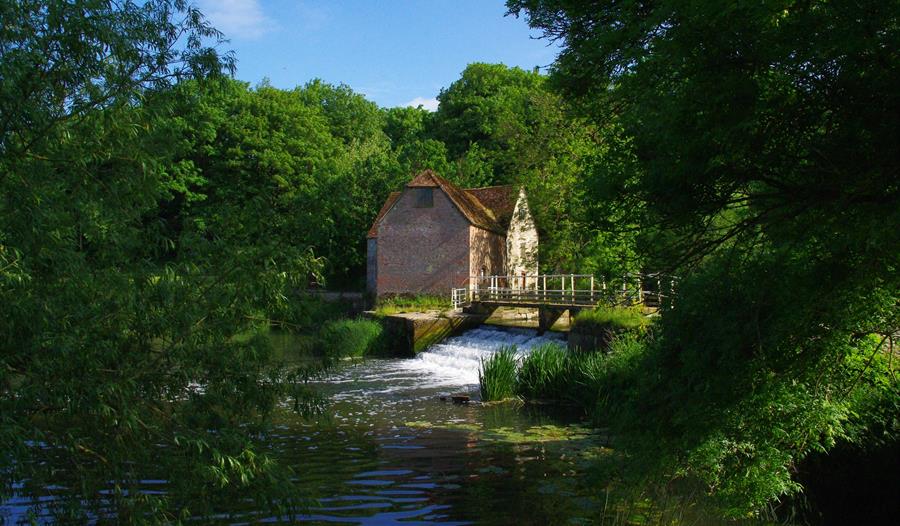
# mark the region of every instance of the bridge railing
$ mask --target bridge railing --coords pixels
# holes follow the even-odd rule
[[[589,307],[602,304],[610,306],[631,305],[644,305],[661,309],[670,309],[674,307],[674,294],[676,279],[672,276],[659,273],[646,274],[625,274],[621,279],[609,280],[589,274],[545,274],[531,275],[523,273],[518,275],[471,276],[467,287],[452,290],[453,307],[457,308],[470,302],[484,302],[526,305],[543,305],[547,304]]]

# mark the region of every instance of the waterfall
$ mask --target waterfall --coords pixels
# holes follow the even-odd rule
[[[501,345],[516,345],[520,357],[528,354],[533,347],[550,342],[562,343],[562,335],[548,333],[539,337],[534,329],[505,329],[483,326],[468,331],[458,336],[446,339],[441,343],[432,346],[412,359],[399,363],[398,367],[404,370],[420,374],[422,382],[431,386],[458,387],[477,385],[479,368],[482,359],[491,356]]]
[[[545,343],[554,342],[564,345],[564,336],[554,333],[547,333],[539,337],[535,329],[502,328],[489,326],[481,326],[445,340],[441,343],[433,345],[413,358],[404,359],[368,360],[339,370],[331,374],[319,386],[330,392],[335,400],[357,399],[383,395],[400,395],[404,397],[427,398],[439,393],[476,390],[478,383],[478,373],[482,358],[487,358],[503,345],[516,345],[520,357],[528,354],[534,347]]]

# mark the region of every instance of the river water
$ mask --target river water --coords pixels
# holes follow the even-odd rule
[[[310,507],[296,520],[308,524],[408,525],[441,524],[684,524],[701,525],[724,524],[693,498],[631,491],[602,469],[614,455],[603,432],[586,426],[574,412],[547,406],[477,403],[479,362],[502,345],[516,344],[523,355],[537,344],[561,339],[560,335],[537,336],[533,330],[482,327],[436,345],[412,359],[369,360],[341,367],[315,383],[329,402],[324,416],[307,420],[285,411],[270,437],[272,449],[296,471],[301,491],[313,499]],[[282,522],[257,510],[222,510],[221,523]],[[0,507],[0,522],[15,523],[29,503],[13,500]],[[442,399],[454,394],[467,394],[474,402],[459,405]],[[164,480],[156,489],[164,492]]]
[[[538,344],[563,340],[560,334],[537,336],[535,330],[481,327],[440,343],[411,359],[370,360],[340,369],[316,385],[331,400],[327,418],[295,425],[285,424],[283,438],[306,488],[319,502],[300,520],[316,524],[406,525],[413,524],[726,524],[694,499],[679,495],[653,495],[623,487],[601,469],[614,454],[604,433],[583,423],[576,411],[546,406],[478,403],[478,365],[502,345],[515,344],[522,355]],[[476,402],[462,406],[441,399],[452,394],[466,394]]]

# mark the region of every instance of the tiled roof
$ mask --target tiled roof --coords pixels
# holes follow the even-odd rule
[[[378,234],[378,224],[383,217],[394,204],[403,192],[391,192],[388,197],[375,219],[367,234],[367,238],[376,238]]]
[[[498,186],[463,190],[444,179],[431,170],[427,169],[418,174],[406,187],[411,188],[421,188],[436,187],[441,188],[470,223],[486,230],[501,234],[505,234],[508,228],[517,196],[513,186]],[[402,192],[393,192],[389,196],[369,231],[367,237],[372,238],[378,236],[378,223],[393,205]]]
[[[518,195],[515,186],[510,185],[479,188],[465,189],[464,191],[478,200],[484,206],[493,212],[493,214],[500,226],[507,230],[509,226],[515,206]]]

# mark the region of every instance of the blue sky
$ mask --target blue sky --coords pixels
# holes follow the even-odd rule
[[[317,77],[334,84],[344,83],[382,106],[422,105],[434,110],[438,92],[458,78],[465,66],[472,62],[502,63],[527,69],[549,66],[557,51],[548,41],[529,38],[540,34],[528,27],[524,19],[504,16],[506,9],[502,0],[195,0],[200,9],[231,42],[225,47],[233,49],[238,60],[236,77],[255,84],[267,77],[273,86],[290,89]]]

